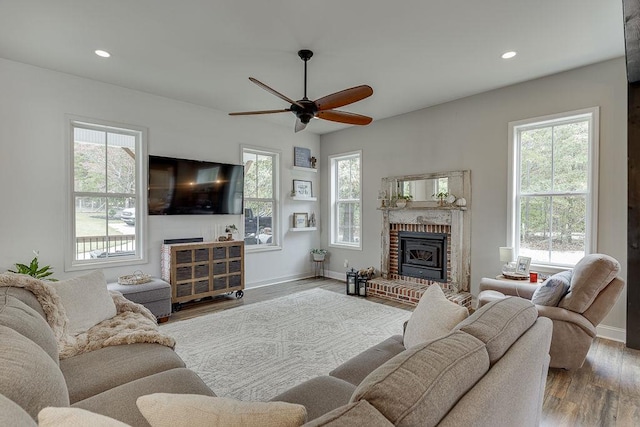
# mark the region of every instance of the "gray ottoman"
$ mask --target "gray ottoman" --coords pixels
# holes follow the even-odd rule
[[[165,281],[158,278],[154,278],[149,282],[136,285],[122,285],[117,283],[108,283],[107,286],[109,290],[117,291],[121,293],[129,300],[143,305],[151,311],[156,317],[160,323],[167,321],[171,313],[171,286]]]

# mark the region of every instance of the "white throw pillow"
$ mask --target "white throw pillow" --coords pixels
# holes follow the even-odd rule
[[[73,335],[77,335],[85,332],[93,326],[107,319],[114,317],[117,313],[115,304],[107,288],[105,277],[101,270],[97,270],[91,273],[62,281],[52,283],[61,300],[69,321],[68,332]]]
[[[38,415],[38,427],[84,427],[88,426],[95,427],[129,427],[129,425],[109,417],[78,408],[62,407],[46,407],[41,410]]]
[[[152,427],[230,426],[257,427],[296,427],[306,423],[306,408],[302,405],[280,402],[244,402],[228,398],[199,395],[181,394],[157,393],[139,397],[136,402],[140,411]]]
[[[404,345],[407,349],[447,335],[458,323],[468,317],[468,309],[448,300],[440,286],[437,284],[432,284],[424,293],[408,321],[404,335]]]

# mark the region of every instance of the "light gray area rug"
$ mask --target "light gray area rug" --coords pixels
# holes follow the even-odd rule
[[[395,334],[402,334],[402,323],[409,318],[411,312],[358,298],[320,289],[312,289],[271,300],[244,306],[160,326],[162,332],[172,335],[177,340],[176,351],[190,369],[194,370],[218,396],[230,397],[246,401],[265,401],[294,386],[319,375],[325,375],[337,366],[366,349]]]

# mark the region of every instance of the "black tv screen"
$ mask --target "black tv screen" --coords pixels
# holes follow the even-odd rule
[[[238,215],[243,213],[243,202],[244,166],[238,165],[154,156],[149,156],[148,209],[150,215],[234,214]]]

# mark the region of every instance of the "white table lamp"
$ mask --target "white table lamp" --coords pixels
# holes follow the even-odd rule
[[[515,271],[515,267],[512,263],[514,259],[514,247],[500,247],[499,249],[500,257],[500,261],[504,263],[503,267],[503,271]]]

